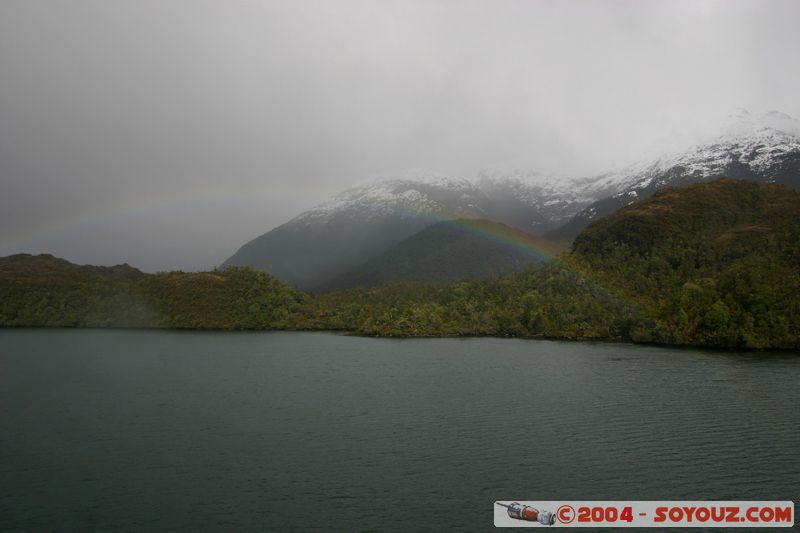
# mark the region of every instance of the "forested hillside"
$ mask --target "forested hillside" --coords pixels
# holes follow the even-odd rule
[[[213,272],[145,274],[129,266],[103,267],[77,266],[51,256],[18,255],[0,259],[0,325],[9,326],[130,327],[341,330],[366,335],[417,336],[461,335],[532,336],[571,339],[621,340],[702,346],[800,349],[800,193],[782,186],[723,179],[711,183],[661,191],[649,200],[629,206],[589,226],[575,242],[572,251],[543,266],[500,277],[438,285],[401,283],[315,295],[300,293],[267,274],[240,267]]]
[[[597,281],[617,288],[625,299],[633,302],[657,323],[652,340],[681,343],[723,346],[776,347],[797,347],[800,333],[800,193],[784,186],[723,179],[685,189],[665,189],[648,201],[632,205],[594,223],[575,240],[571,259],[580,263]]]
[[[269,329],[290,327],[295,319],[288,318],[298,311],[307,297],[267,274],[246,268],[234,268],[223,271],[191,273],[177,272],[147,274],[127,265],[108,267],[79,266],[48,255],[35,256],[21,254],[0,259],[0,324],[8,326],[118,327],[198,328],[207,329]]]

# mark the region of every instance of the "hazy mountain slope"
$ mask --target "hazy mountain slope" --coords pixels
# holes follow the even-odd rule
[[[679,153],[598,177],[595,184],[607,183],[611,187],[617,186],[618,192],[595,202],[584,209],[565,225],[546,234],[549,239],[567,244],[594,220],[604,217],[627,205],[651,197],[657,190],[667,187],[683,186],[710,180],[723,176],[760,182],[784,184],[795,188],[800,187],[800,122],[787,115],[774,111],[759,117],[753,117],[743,109],[732,121],[724,134],[709,142]]]
[[[591,200],[574,203],[574,193],[567,191],[569,201],[560,197],[565,191],[526,182],[518,176],[486,175],[475,182],[422,170],[414,170],[399,175],[385,177],[345,191],[334,199],[302,214],[283,225],[245,244],[223,266],[244,265],[267,271],[281,279],[303,289],[311,289],[354,269],[369,259],[385,251],[424,228],[443,220],[459,218],[487,218],[530,232],[552,228],[563,219],[573,215]]]
[[[498,220],[531,234],[538,235],[561,226],[584,208],[599,199],[617,192],[622,185],[613,181],[603,181],[596,177],[580,178],[558,175],[544,175],[534,171],[508,170],[495,170],[480,171],[476,183],[483,194],[482,206],[487,219]],[[519,222],[514,221],[514,216],[519,216]]]
[[[742,111],[720,136],[687,150],[615,172],[587,178],[577,179],[517,170],[495,170],[483,172],[474,180],[446,176],[431,171],[417,170],[383,177],[350,189],[242,246],[223,266],[249,266],[266,271],[302,289],[311,289],[348,272],[421,230],[439,221],[463,217],[495,220],[534,235],[545,235],[548,240],[568,244],[592,221],[607,215],[630,203],[645,199],[661,188],[707,181],[723,175],[756,181],[782,183],[792,186],[800,186],[800,124],[790,117],[774,111],[756,119]]]
[[[324,291],[399,282],[427,282],[440,283],[466,279],[492,277],[520,271],[532,264],[540,263],[562,250],[539,238],[499,223],[481,219],[463,220],[441,222],[426,228],[354,269],[323,284],[316,289]]]

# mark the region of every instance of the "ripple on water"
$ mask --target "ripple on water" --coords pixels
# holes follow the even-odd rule
[[[251,334],[38,330],[0,332],[0,480],[0,531],[53,530],[278,530],[282,531],[413,530],[489,530],[496,499],[799,499],[800,358],[603,344],[487,339],[376,340],[324,334]]]

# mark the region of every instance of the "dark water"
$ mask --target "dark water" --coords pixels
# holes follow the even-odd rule
[[[800,500],[800,356],[789,354],[738,354],[619,345],[492,339],[384,340],[304,333],[196,333],[46,330],[0,331],[0,531],[402,531],[491,531],[493,500],[611,500],[686,499]]]

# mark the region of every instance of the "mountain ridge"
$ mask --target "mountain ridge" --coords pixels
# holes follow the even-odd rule
[[[541,200],[541,195],[517,180],[484,180],[479,183],[461,178],[442,177],[439,173],[416,170],[409,175],[403,174],[375,180],[342,192],[330,201],[298,215],[286,223],[246,243],[221,266],[249,266],[264,270],[302,289],[311,289],[356,267],[425,228],[441,221],[462,218],[485,218],[534,234],[553,226],[548,209],[564,211],[561,218],[567,218],[588,202],[557,205],[558,199]]]
[[[672,186],[681,186],[710,181],[723,176],[732,178],[769,183],[779,183],[795,188],[800,188],[800,121],[774,110],[755,118],[745,110],[740,110],[731,120],[723,133],[688,149],[629,166],[621,170],[603,175],[598,180],[618,184],[618,191],[587,206],[562,227],[550,231],[545,235],[550,239],[567,245],[594,220],[604,217],[625,206],[650,197],[658,190]]]
[[[422,230],[440,221],[461,218],[489,219],[567,245],[592,222],[625,206],[646,199],[662,188],[708,181],[724,175],[754,181],[781,183],[800,188],[800,122],[775,110],[756,117],[741,109],[732,116],[729,126],[720,134],[684,150],[595,176],[575,178],[522,170],[483,170],[473,180],[422,169],[377,176],[345,191],[245,244],[221,266],[249,266],[266,271],[301,289],[311,289],[348,272]]]

